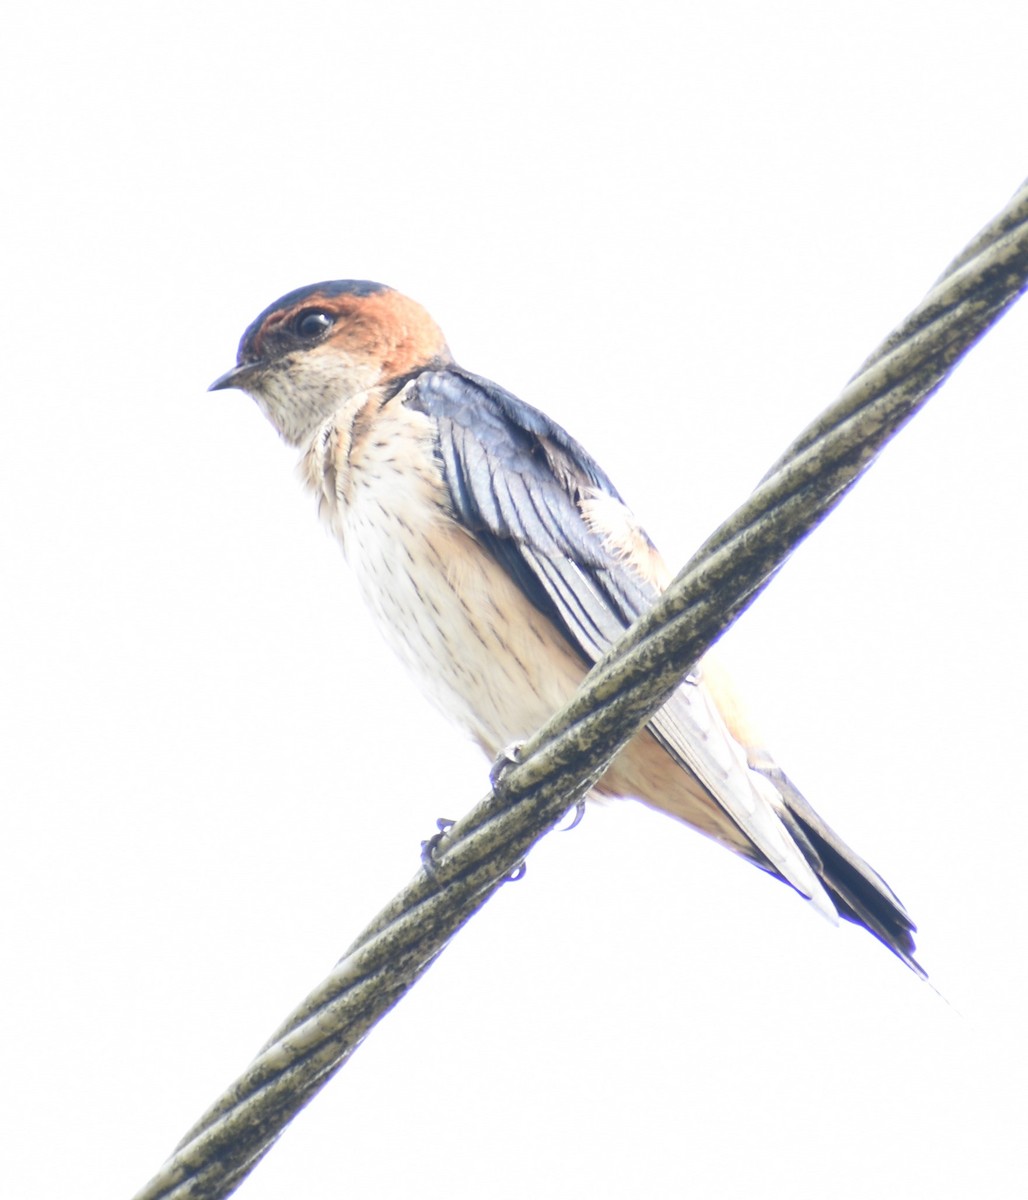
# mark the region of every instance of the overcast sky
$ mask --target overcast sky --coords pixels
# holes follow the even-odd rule
[[[439,320],[459,361],[554,414],[599,458],[676,568],[731,509],[1026,176],[1028,8],[1009,3],[812,3],[283,3],[75,4],[62,0],[8,14],[0,56],[4,111],[4,437],[0,439],[3,921],[5,1190],[12,1196],[128,1197],[152,1175],[180,1137],[417,866],[419,841],[482,797],[487,764],[423,702],[380,644],[284,446],[247,396],[204,389],[232,363],[242,328],[283,291],[324,278],[376,278],[416,296]],[[1009,1196],[1023,1186],[1026,1051],[1024,506],[1028,309],[997,326],[726,639],[728,655],[777,756],[822,814],[890,881],[920,924],[919,952],[944,1000],[859,929],[833,928],[793,893],[678,825],[627,802],[592,810],[576,831],[551,836],[307,1110],[242,1187],[241,1197],[780,1196],[794,1198]]]

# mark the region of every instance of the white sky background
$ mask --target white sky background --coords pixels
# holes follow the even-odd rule
[[[4,42],[4,435],[0,443],[2,813],[4,1191],[11,1196],[126,1197],[148,1179],[187,1128],[416,867],[419,841],[483,795],[487,765],[418,698],[380,644],[272,429],[242,393],[206,394],[254,314],[287,289],[334,276],[379,279],[420,298],[443,325],[458,360],[551,412],[599,457],[676,567],[737,502],[1026,175],[1026,7],[1002,4],[267,4],[61,5],[7,15]],[[504,889],[285,1135],[239,1194],[258,1198],[598,1196],[954,1197],[1015,1195],[1023,1185],[1025,1032],[1024,505],[1028,310],[1020,308],[988,337],[729,636],[731,658],[777,755],[824,816],[893,883],[921,926],[920,954],[949,1005],[860,930],[832,928],[784,887],[637,804],[610,805],[535,850],[524,882]]]

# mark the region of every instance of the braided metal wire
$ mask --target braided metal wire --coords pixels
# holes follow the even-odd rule
[[[572,701],[520,748],[516,761],[498,772],[492,793],[440,837],[430,869],[422,870],[364,930],[327,978],[294,1011],[243,1074],[198,1122],[135,1200],[195,1200],[227,1196],[262,1158],[287,1123],[341,1067],[381,1016],[412,986],[461,927],[515,871],[532,845],[583,797],[623,746],[667,699],[685,673],[756,596],[794,548],[835,506],[892,437],[920,409],[973,344],[1028,287],[1028,183],[954,261],[914,312],[873,353],[836,401],[792,443],[748,500],[709,538],[650,612],[640,619],[594,669]]]

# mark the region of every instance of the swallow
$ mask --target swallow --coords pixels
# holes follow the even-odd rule
[[[588,670],[655,600],[671,578],[658,552],[598,462],[554,420],[501,387],[456,365],[440,328],[421,305],[385,285],[366,281],[321,282],[290,292],[266,308],[244,331],[235,365],[209,388],[247,391],[287,443],[300,449],[300,475],[316,500],[319,514],[339,543],[384,637],[436,705],[470,735],[491,760],[542,726],[576,691]],[[791,886],[833,921],[839,917],[864,927],[922,978],[926,974],[914,958],[914,924],[890,887],[820,817],[755,738],[721,667],[708,653],[649,724],[621,751],[594,790],[602,796],[634,798],[683,822]]]

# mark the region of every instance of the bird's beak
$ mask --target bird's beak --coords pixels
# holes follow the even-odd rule
[[[238,364],[219,377],[209,386],[208,391],[220,390],[231,388],[245,388],[246,384],[250,377],[264,365],[260,360]]]

